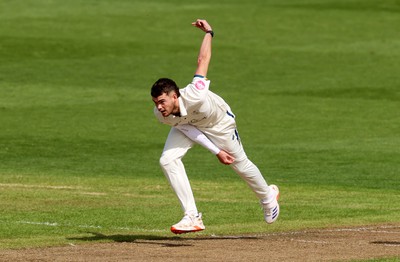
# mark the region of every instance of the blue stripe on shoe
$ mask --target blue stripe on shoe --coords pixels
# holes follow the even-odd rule
[[[278,210],[277,206],[273,209],[272,218],[273,219],[275,219],[276,218],[278,214]]]

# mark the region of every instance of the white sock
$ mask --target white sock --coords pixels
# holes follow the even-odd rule
[[[187,211],[186,210],[185,215],[197,217],[198,215],[198,211],[196,210],[189,210],[191,211]]]
[[[261,199],[262,204],[268,204],[276,202],[276,195],[274,191],[274,190],[269,187],[268,188],[267,197],[262,199],[262,201]]]

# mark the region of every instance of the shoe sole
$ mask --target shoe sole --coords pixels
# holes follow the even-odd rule
[[[170,228],[172,229],[170,229],[172,233],[177,234],[193,233],[198,232],[204,230],[204,228],[196,227],[195,229],[187,230],[183,230],[177,229],[173,227]]]

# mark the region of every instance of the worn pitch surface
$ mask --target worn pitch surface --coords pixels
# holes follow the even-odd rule
[[[335,261],[342,260],[396,257],[400,258],[400,224],[385,225],[345,228],[337,228],[254,235],[196,237],[195,234],[182,237],[151,237],[132,235],[120,236],[102,236],[115,241],[111,243],[73,245],[61,247],[57,247],[17,250],[3,250],[0,254],[0,261],[164,261],[277,261]]]

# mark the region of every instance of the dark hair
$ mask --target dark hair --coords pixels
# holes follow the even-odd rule
[[[160,79],[156,81],[153,85],[151,89],[151,96],[153,97],[157,97],[163,94],[164,93],[169,94],[172,90],[173,92],[174,90],[178,97],[180,96],[179,89],[175,82],[173,80],[166,78],[160,78]]]

